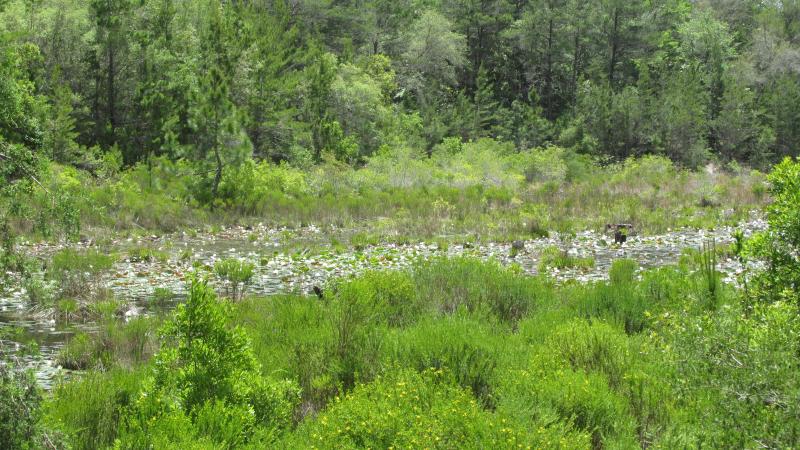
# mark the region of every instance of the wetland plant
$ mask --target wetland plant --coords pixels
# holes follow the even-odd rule
[[[720,298],[721,282],[719,274],[717,270],[717,254],[716,243],[713,239],[703,243],[703,247],[700,256],[700,270],[704,284],[704,295],[708,302],[707,305],[709,308],[714,309],[718,306]]]
[[[560,269],[576,268],[579,269],[589,269],[594,267],[595,263],[594,258],[590,257],[584,258],[570,255],[565,251],[555,246],[551,246],[542,250],[538,269],[541,273],[551,268]]]
[[[136,247],[128,250],[128,262],[151,262],[158,261],[163,263],[168,261],[169,257],[168,253],[148,247]]]
[[[226,283],[226,296],[234,300],[241,300],[244,296],[247,287],[250,283],[254,274],[255,267],[252,263],[234,258],[229,258],[216,262],[214,266],[214,273]]]

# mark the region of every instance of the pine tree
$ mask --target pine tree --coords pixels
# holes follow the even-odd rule
[[[200,180],[206,192],[205,199],[214,207],[226,165],[237,165],[252,154],[251,143],[241,127],[242,116],[230,97],[231,82],[236,58],[232,53],[236,47],[233,19],[233,12],[212,2],[210,6],[210,19],[203,46],[203,58],[198,90],[193,111],[195,157],[201,170]]]

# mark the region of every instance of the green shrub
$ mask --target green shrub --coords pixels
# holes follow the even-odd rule
[[[648,322],[648,315],[653,307],[639,291],[636,284],[632,282],[626,283],[601,282],[590,285],[575,287],[576,295],[575,306],[580,316],[594,318],[600,318],[622,325],[627,333],[637,333],[643,330]]]
[[[580,370],[564,369],[556,373],[547,373],[543,377],[527,371],[515,372],[508,375],[513,379],[508,382],[512,387],[504,389],[503,396],[509,398],[509,404],[500,404],[499,411],[510,415],[520,421],[528,421],[541,422],[553,418],[560,421],[566,426],[573,427],[590,435],[592,444],[583,448],[637,448],[634,419],[628,414],[625,398],[611,390],[602,376]],[[534,406],[526,409],[525,404]]]
[[[672,370],[665,372],[673,389],[681,394],[678,400],[683,406],[681,418],[670,436],[664,437],[670,442],[683,442],[690,447],[705,446],[711,448],[746,448],[760,446],[775,448],[793,447],[800,437],[800,405],[794,401],[800,389],[800,379],[796,376],[800,351],[800,318],[797,314],[795,305],[784,302],[754,304],[748,315],[736,305],[724,305],[712,313],[676,315],[670,327],[665,330],[665,342],[661,350]]]
[[[345,390],[352,388],[357,381],[369,381],[379,370],[379,351],[385,331],[386,314],[391,312],[381,308],[389,305],[378,305],[377,292],[370,283],[357,279],[338,286],[336,296],[331,306],[330,314],[334,336],[333,347],[328,350],[330,355],[334,358],[335,375],[337,382],[341,384]]]
[[[274,436],[288,423],[289,411],[293,411],[299,400],[299,391],[293,383],[272,381],[262,378],[261,369],[252,352],[248,338],[240,327],[228,328],[231,311],[230,304],[219,300],[203,281],[192,280],[187,301],[179,306],[171,320],[166,323],[162,331],[162,347],[156,355],[153,374],[143,382],[143,392],[130,411],[121,443],[123,448],[155,445],[161,439],[180,441],[184,432],[169,424],[189,422],[196,426],[201,418],[203,429],[194,431],[205,437],[202,431],[212,433],[232,430],[238,426],[247,425],[235,435],[213,435],[206,436],[218,444],[232,444],[221,440],[234,437],[237,444],[247,441],[258,428],[271,430]],[[253,417],[242,421],[242,412]]]
[[[96,282],[102,273],[111,269],[116,261],[116,255],[108,254],[93,250],[82,252],[71,249],[64,249],[54,254],[47,270],[48,278],[55,280],[58,287],[58,298],[70,297],[84,299],[90,299],[93,294]]]
[[[762,275],[756,277],[756,282],[751,294],[759,301],[788,301],[800,305],[800,230],[800,167],[800,161],[787,158],[774,167],[768,178],[770,193],[773,201],[767,208],[768,229],[752,238],[748,245],[748,251],[754,258],[766,261],[766,269]]]
[[[369,271],[359,275],[357,279],[341,282],[331,289],[336,292],[336,302],[357,302],[365,308],[366,320],[373,324],[385,323],[390,326],[403,326],[414,322],[422,314],[427,306],[419,299],[413,280],[408,272],[394,271]]]
[[[63,368],[71,370],[84,370],[94,366],[96,362],[95,347],[94,342],[90,336],[82,331],[73,336],[59,352],[56,358],[56,362]]]
[[[0,363],[0,447],[11,449],[28,449],[39,448],[39,439],[41,435],[41,430],[38,423],[41,415],[40,405],[42,397],[32,372],[22,370],[10,362],[5,360]]]
[[[647,374],[663,371],[660,365],[650,365],[649,353],[631,343],[630,338],[607,324],[574,320],[553,326],[536,347],[528,364],[521,369],[504,372],[498,384],[498,410],[521,420],[531,420],[551,417],[591,434],[593,447],[629,448],[648,445],[656,439],[669,419],[668,409],[671,397],[663,388],[664,378]]]
[[[634,283],[637,270],[639,269],[639,265],[637,261],[630,259],[618,259],[613,261],[609,273],[610,282],[614,285],[622,285]]]
[[[167,288],[160,287],[156,287],[154,290],[151,302],[156,305],[164,306],[168,304],[174,300],[175,296],[174,292]]]
[[[272,297],[248,299],[236,305],[236,322],[242,324],[252,338],[254,353],[261,363],[263,368],[275,373],[283,373],[297,381],[302,391],[302,410],[298,412],[302,415],[313,413],[320,409],[339,392],[341,387],[335,375],[337,364],[331,353],[335,346],[334,322],[330,316],[330,310],[327,304],[310,297],[286,296],[270,296]]]
[[[389,367],[395,366],[412,368],[422,372],[428,369],[443,369],[461,386],[470,390],[485,408],[493,408],[495,400],[493,394],[495,373],[498,363],[498,357],[495,346],[500,347],[486,324],[474,319],[457,316],[452,316],[435,320],[424,321],[411,328],[393,333],[384,346],[389,361],[385,365]]]
[[[588,443],[584,435],[569,432],[560,427],[550,427],[541,422],[538,431],[534,432],[535,426],[512,423],[482,409],[468,391],[451,384],[445,370],[429,370],[422,373],[399,369],[368,384],[359,385],[347,396],[338,400],[313,420],[305,422],[283,445],[288,448],[415,448],[424,446],[437,449],[456,448],[586,448]]]

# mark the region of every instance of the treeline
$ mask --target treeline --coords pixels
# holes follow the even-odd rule
[[[118,155],[126,165],[150,161],[153,156],[194,161],[208,197],[215,196],[224,169],[252,157],[306,167],[328,157],[357,165],[373,154],[410,148],[429,152],[444,141],[489,138],[512,143],[518,151],[553,144],[580,152],[618,159],[644,154],[663,154],[690,168],[711,160],[743,162],[760,167],[797,152],[800,131],[800,1],[737,0],[436,0],[297,1],[81,0],[0,0],[1,64],[0,75],[0,151],[5,179],[22,177],[35,163],[31,153],[93,172],[101,159]]]

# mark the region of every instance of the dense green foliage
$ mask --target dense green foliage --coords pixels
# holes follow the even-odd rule
[[[772,301],[781,301],[800,304],[800,233],[800,163],[787,158],[775,167],[769,177],[770,189],[773,201],[767,209],[767,217],[770,225],[769,230],[756,237],[749,243],[752,256],[766,263],[766,269],[757,275],[755,296]]]
[[[450,156],[451,177],[463,174],[452,165],[477,162],[466,143],[488,140],[492,158],[520,155],[532,164],[526,175],[536,177],[539,169],[533,150],[556,145],[569,151],[617,161],[645,154],[663,154],[683,166],[695,168],[709,161],[738,162],[760,167],[796,153],[800,140],[795,124],[799,116],[800,76],[796,69],[798,7],[791,2],[658,1],[488,1],[394,2],[371,0],[364,4],[267,1],[251,2],[186,1],[13,0],[4,3],[0,18],[0,48],[3,60],[0,76],[0,153],[3,188],[34,184],[41,161],[49,160],[79,169],[103,180],[121,166],[145,165],[149,190],[169,181],[153,173],[162,170],[187,178],[182,190],[169,190],[169,198],[183,195],[212,208],[238,201],[253,209],[254,196],[239,192],[238,180],[251,179],[259,190],[280,178],[286,167],[252,163],[252,159],[306,169],[326,161],[357,167],[403,161],[406,167],[421,165],[435,152]],[[72,197],[53,190],[51,204],[70,203]],[[407,186],[414,183],[400,169],[391,182]],[[159,169],[158,157],[181,164]]]
[[[795,0],[495,0],[385,1],[0,0],[0,290],[10,281],[23,287],[32,314],[59,327],[90,319],[97,328],[74,333],[55,361],[78,372],[43,395],[30,371],[0,360],[0,448],[679,448],[800,448],[800,188],[800,4]],[[263,222],[271,226],[320,225],[324,231],[339,230],[356,250],[382,241],[434,240],[444,250],[450,242],[509,241],[602,227],[607,223],[632,223],[640,233],[739,222],[764,205],[770,228],[727,249],[709,243],[684,255],[677,266],[641,270],[636,260],[616,260],[606,281],[558,283],[544,275],[528,276],[517,267],[463,257],[419,261],[405,270],[365,273],[316,287],[316,297],[294,294],[255,298],[244,295],[256,268],[246,260],[220,259],[196,270],[216,274],[229,299],[220,299],[205,282],[192,278],[187,296],[170,315],[137,317],[98,280],[122,258],[128,264],[169,263],[169,253],[147,245],[114,252],[60,248],[40,261],[18,253],[15,238],[119,241],[120,235]],[[540,270],[593,268],[594,258],[577,258],[556,245],[541,253]],[[737,287],[722,282],[716,259],[728,251],[745,264]],[[177,296],[159,286],[151,304],[168,308]]]
[[[610,282],[556,284],[547,279],[527,276],[493,263],[464,258],[423,261],[407,272],[374,272],[330,286],[323,299],[301,296],[255,297],[233,304],[218,300],[203,283],[193,282],[190,296],[163,329],[160,350],[149,363],[87,374],[58,387],[44,406],[42,425],[61,432],[74,448],[131,448],[188,446],[194,448],[284,447],[289,448],[380,448],[429,445],[438,448],[577,448],[792,447],[798,445],[798,386],[800,319],[796,305],[781,301],[751,304],[741,301],[742,292],[720,284],[713,303],[699,253],[688,253],[678,266],[638,272],[634,262],[620,259],[612,266]]]

